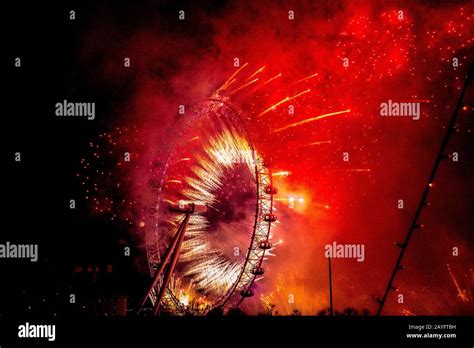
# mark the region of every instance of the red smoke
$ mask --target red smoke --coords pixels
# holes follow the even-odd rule
[[[99,9],[100,19],[92,23],[81,52],[81,62],[89,67],[91,84],[112,94],[117,88],[124,98],[117,101],[115,126],[135,129],[137,136],[118,139],[120,146],[137,156],[131,171],[121,174],[122,179],[131,181],[130,200],[136,202],[155,150],[163,146],[163,136],[178,115],[178,104],[189,106],[210,96],[235,70],[234,59],[239,58],[244,78],[265,65],[259,84],[281,73],[280,78],[253,93],[243,91],[234,98],[248,118],[246,123],[256,147],[276,170],[291,171],[290,177],[274,177],[282,199],[291,193],[304,197],[304,202],[290,210],[283,200],[278,206],[279,223],[275,239],[284,241],[267,264],[265,279],[258,283],[259,293],[268,294],[285,282],[285,289],[275,305],[282,315],[298,309],[309,316],[328,306],[328,277],[324,246],[333,242],[365,245],[365,262],[333,259],[334,304],[339,311],[349,306],[376,312],[375,295],[382,295],[398,254],[394,242],[403,240],[412,218],[441,142],[447,123],[456,103],[473,50],[473,6],[469,1],[443,5],[426,2],[381,1],[271,2],[236,1],[214,9],[183,4],[187,20],[178,22],[176,10],[160,15],[163,6],[148,5],[148,11],[131,10],[130,15],[107,8]],[[474,192],[468,184],[473,158],[468,149],[472,142],[472,88],[470,106],[462,112],[449,152],[459,151],[461,161],[444,161],[430,198],[431,206],[421,214],[425,229],[416,232],[403,263],[407,268],[398,275],[395,282],[406,303],[399,305],[393,292],[388,299],[384,314],[464,314],[473,312],[472,294],[468,303],[461,300],[447,269],[448,262],[461,287],[468,292],[472,285],[472,221],[469,217]],[[379,115],[379,105],[390,100],[401,102],[423,100],[420,120],[414,122],[410,117],[384,118]],[[345,109],[351,112],[275,133],[271,131],[294,122]],[[261,116],[257,115],[282,99],[295,95],[309,88],[309,92]],[[247,309],[254,313],[262,310],[259,297],[247,302]],[[123,68],[124,57],[131,58],[131,68]],[[452,256],[452,247],[460,247],[459,257]],[[292,293],[296,302],[289,305],[285,302]],[[459,58],[459,67],[453,69],[452,58]],[[397,209],[398,199],[404,200],[404,210]],[[288,20],[288,11],[294,11],[294,20]],[[288,105],[294,105],[294,114],[288,114]],[[343,161],[343,152],[349,152],[349,161]],[[315,77],[295,83],[317,72]]]

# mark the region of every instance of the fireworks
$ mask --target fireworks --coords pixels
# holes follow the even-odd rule
[[[351,236],[367,240],[367,245],[389,246],[379,233],[382,222],[389,221],[381,207],[393,207],[393,197],[409,197],[412,187],[407,187],[406,168],[413,168],[413,182],[426,173],[417,160],[430,155],[425,144],[432,144],[434,138],[428,127],[440,129],[443,125],[434,122],[452,107],[452,94],[447,90],[459,88],[460,75],[471,55],[472,41],[469,29],[473,19],[469,11],[459,9],[460,5],[452,4],[439,8],[421,4],[405,6],[405,19],[401,21],[394,17],[392,6],[356,6],[348,4],[336,11],[338,20],[326,22],[313,15],[310,22],[301,19],[299,43],[294,42],[294,28],[288,32],[285,24],[274,22],[266,28],[247,22],[252,34],[238,34],[242,30],[227,30],[217,41],[227,45],[236,38],[249,62],[235,69],[213,96],[222,103],[226,102],[246,112],[240,116],[250,121],[245,125],[269,165],[286,169],[271,174],[276,181],[287,180],[288,190],[279,187],[279,195],[275,199],[283,217],[287,214],[298,218],[283,228],[290,235],[302,236],[300,241],[285,237],[285,244],[293,247],[274,262],[280,264],[288,263],[291,270],[303,267],[300,255],[306,251],[311,262],[321,269],[317,259],[311,259],[317,252],[317,243],[326,235],[340,237],[343,232],[351,231]],[[222,207],[221,202],[246,200],[233,196],[236,187],[246,189],[254,178],[249,168],[250,149],[245,145],[247,137],[225,124],[222,132],[210,122],[197,124],[195,128],[211,129],[210,136],[200,131],[175,134],[181,145],[172,159],[160,158],[160,168],[170,166],[164,181],[159,177],[153,182],[160,197],[160,214],[170,202],[202,202],[211,207],[208,214],[193,216],[185,242],[173,292],[179,301],[191,305],[195,299],[206,299],[210,302],[224,293],[235,280],[239,263],[248,246],[246,242],[251,230],[251,221],[246,219],[236,220],[240,206]],[[417,129],[381,122],[377,114],[379,102],[390,97],[423,103],[430,122]],[[207,90],[221,72],[216,65],[207,70],[204,58],[198,70],[184,69],[186,75],[172,76],[175,90],[164,96],[171,103],[185,100],[190,85],[195,85],[200,92]],[[160,242],[165,247],[170,236],[179,224],[179,217],[170,214],[160,221],[140,218],[140,228],[149,232],[158,224],[165,237]],[[354,272],[341,269],[340,287],[354,284],[371,292],[380,280],[361,285],[352,277],[343,277]],[[302,281],[312,282],[313,292],[319,287],[323,276],[312,269],[301,276]],[[364,268],[361,272],[384,274],[388,257]],[[366,206],[380,223],[369,224],[355,206]],[[325,26],[322,36],[307,35],[316,22]],[[226,224],[219,224],[221,237],[210,235],[219,219],[224,219]],[[219,25],[239,29],[226,17]],[[350,152],[350,164],[341,161],[344,150]],[[109,209],[106,201],[94,206],[100,211]],[[429,9],[434,16],[423,16],[419,9]],[[460,66],[453,69],[452,58],[458,57]],[[275,278],[269,272],[262,287]],[[214,76],[210,80],[201,81],[192,77]],[[281,46],[294,48],[291,53],[281,51]],[[373,200],[370,193],[386,191]],[[405,134],[399,148],[392,146],[399,143],[400,134]],[[296,111],[290,114],[287,108],[290,102]],[[288,212],[289,203],[295,204],[296,210]],[[274,27],[282,34],[274,40]],[[230,61],[223,59],[222,68],[226,69]],[[154,138],[153,149],[162,144]],[[437,90],[444,85],[446,89],[444,95]],[[234,255],[235,246],[240,251],[239,257]],[[153,206],[150,210],[155,215],[158,208]],[[234,156],[238,157],[238,163],[231,163]],[[144,92],[148,98],[156,92]],[[453,17],[453,23],[447,22],[446,17]],[[330,117],[328,122],[315,122]],[[163,107],[159,113],[169,112]],[[307,304],[313,300],[308,295]],[[189,120],[188,113],[182,119]],[[128,165],[122,161],[121,168]],[[186,57],[186,68],[190,60]]]
[[[243,89],[258,81],[260,79],[256,78],[252,80],[237,88],[230,93],[231,95],[234,94]]]
[[[311,293],[298,279],[298,275],[293,273],[287,274],[278,273],[275,279],[275,283],[272,291],[260,295],[260,299],[266,314],[275,315],[315,315],[317,308],[320,308],[322,300],[319,294],[315,296],[315,294]]]
[[[247,236],[252,232],[252,220],[251,215],[239,221],[230,221],[219,231],[220,235],[213,238],[207,233],[208,229],[216,228],[212,223],[221,223],[213,220],[216,214],[235,213],[235,212],[224,211],[229,205],[234,206],[236,202],[229,202],[225,200],[240,199],[237,204],[241,204],[251,212],[256,194],[250,189],[255,179],[253,169],[252,151],[247,142],[236,133],[226,130],[218,136],[209,139],[209,143],[204,146],[202,155],[198,156],[198,162],[191,169],[192,175],[185,177],[186,187],[182,192],[182,200],[198,202],[207,206],[213,212],[205,216],[197,215],[190,220],[188,238],[183,245],[181,259],[186,265],[182,275],[194,278],[196,288],[208,294],[213,294],[217,297],[222,296],[237,279],[243,262],[242,258],[236,260],[230,255],[234,247],[245,245]],[[245,197],[235,197],[235,191],[240,188],[244,189]],[[236,179],[230,184],[224,181]],[[227,157],[218,156],[225,152]],[[239,163],[234,163],[236,158],[240,159]]]
[[[308,89],[295,95],[291,97],[286,97],[282,100],[274,104],[256,116],[258,117],[262,116],[271,111],[276,109],[279,106],[290,101],[299,97],[311,91],[312,90]]]
[[[308,123],[312,122],[329,117],[338,115],[346,113],[348,113],[352,110],[349,109],[345,110],[321,115],[303,120],[298,122],[292,123],[286,126],[277,129],[272,132],[274,133],[280,132],[282,131],[302,125]]]
[[[193,279],[193,290],[215,300],[223,296],[236,281],[243,264],[245,258],[232,256],[235,247],[244,249],[253,228],[253,217],[256,193],[254,188],[255,176],[251,149],[247,141],[232,130],[225,129],[219,134],[211,137],[205,142],[192,165],[182,173],[183,188],[177,192],[173,191],[174,199],[183,202],[196,202],[207,206],[210,212],[206,214],[193,215],[190,220],[180,257],[180,277]],[[168,218],[164,225],[170,222],[177,224],[181,216],[177,214]],[[241,213],[242,217],[230,216]],[[238,195],[239,188],[243,194]],[[224,152],[228,156],[221,156]],[[239,159],[238,163],[232,159]]]
[[[300,83],[308,80],[314,77],[318,76],[318,73],[317,73],[310,75],[301,79],[290,85],[290,87]]]
[[[466,289],[461,288],[461,287],[451,268],[449,264],[447,264],[448,273],[456,289],[457,295],[462,302],[465,303],[472,301],[472,295],[470,291],[470,288]]]
[[[318,141],[303,145],[299,146],[300,147],[306,147],[318,145],[327,144],[333,143],[329,140],[327,141]]]
[[[346,171],[351,172],[371,172],[371,169],[367,168],[353,168],[351,169],[346,169]]]
[[[263,66],[260,68],[248,77],[247,80],[250,80],[251,79],[258,74],[262,72],[265,68],[265,66]]]
[[[282,76],[282,74],[280,73],[267,80],[263,83],[263,86],[267,85],[269,83],[274,81]]]
[[[288,176],[292,173],[289,171],[278,171],[280,172],[276,172],[272,173],[272,176]]]
[[[227,89],[229,86],[235,82],[236,82],[236,79],[233,78],[238,75],[242,69],[244,69],[248,64],[249,63],[245,63],[243,66],[238,69],[224,82],[222,86],[217,89],[218,91]]]

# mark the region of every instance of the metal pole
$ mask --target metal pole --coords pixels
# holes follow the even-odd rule
[[[177,243],[183,224],[182,223],[179,227],[177,232],[174,237],[159,267],[156,271],[154,275],[152,283],[147,293],[144,297],[141,302],[141,307],[143,307],[154,288],[158,282],[159,278],[165,267],[168,262],[173,250],[175,247]]]
[[[187,212],[184,220],[181,226],[182,226],[179,236],[177,244],[173,252],[173,256],[170,265],[167,270],[165,274],[163,282],[160,288],[160,291],[156,299],[153,311],[154,315],[158,314],[160,306],[161,301],[165,292],[178,259],[182,243],[183,242],[187,226],[190,216],[192,212]]]
[[[468,70],[466,79],[459,98],[449,123],[443,140],[431,172],[426,186],[409,229],[404,242],[399,245],[401,249],[393,271],[390,278],[382,299],[380,300],[380,304],[376,314],[378,317],[381,313],[387,298],[389,291],[395,289],[392,284],[397,273],[401,268],[401,261],[403,257],[414,230],[419,227],[418,219],[422,210],[425,205],[428,194],[430,190],[441,161],[444,156],[444,152],[454,128],[459,111],[462,106],[463,99],[468,86],[473,74],[474,66],[474,61]]]
[[[328,257],[329,278],[329,282],[330,298],[330,316],[332,316],[334,315],[333,310],[333,301],[332,284],[332,276],[331,261],[331,257]]]

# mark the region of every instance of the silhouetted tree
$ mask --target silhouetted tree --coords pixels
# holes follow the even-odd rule
[[[207,316],[212,317],[220,317],[224,316],[224,312],[222,307],[217,307],[215,308],[214,308],[208,312]]]
[[[366,308],[362,309],[360,312],[356,309],[352,307],[347,307],[341,312],[334,310],[334,316],[367,316],[371,315],[369,310]],[[329,307],[321,310],[317,313],[317,316],[330,316],[330,309]]]
[[[273,316],[278,315],[278,311],[275,310],[276,305],[271,303],[268,303],[265,307],[264,311],[259,313],[258,315],[261,316]]]
[[[226,315],[229,316],[245,316],[247,315],[242,309],[238,308],[233,308],[229,309]]]
[[[346,316],[355,316],[359,315],[359,313],[356,309],[351,307],[346,307],[348,308],[345,308],[341,315]]]

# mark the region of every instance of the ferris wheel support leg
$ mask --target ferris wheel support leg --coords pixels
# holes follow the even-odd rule
[[[187,226],[191,213],[191,212],[187,213],[178,233],[179,236],[177,241],[177,245],[173,249],[173,255],[169,266],[164,276],[163,282],[160,288],[160,291],[156,299],[153,311],[153,314],[156,315],[159,313],[160,303],[168,286],[170,280],[179,256],[180,251],[182,243],[183,242]]]
[[[154,275],[152,283],[147,293],[143,298],[140,303],[140,307],[143,307],[159,280],[160,276],[169,260],[173,250],[175,248],[182,230],[183,224],[181,224],[170,245],[159,267],[156,271]]]

